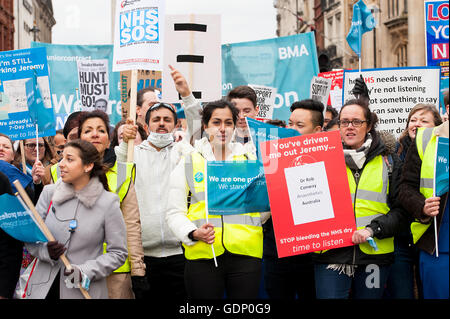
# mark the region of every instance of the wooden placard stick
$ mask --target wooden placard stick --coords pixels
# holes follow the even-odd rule
[[[34,215],[36,221],[43,232],[48,241],[55,241],[54,237],[37,211],[34,205],[26,192],[19,181],[15,180],[13,183],[19,193],[19,194],[25,203]],[[73,269],[71,265],[66,256],[63,253],[59,258],[63,263],[67,270],[70,271]],[[84,288],[80,287],[80,290],[85,299],[91,299],[91,297],[87,291]]]
[[[24,141],[22,140],[20,140],[19,144],[21,153],[22,169],[23,173],[26,174],[27,174],[26,167],[26,163],[24,147]]]
[[[137,91],[137,74],[138,70],[132,70],[131,73],[130,97],[129,113],[128,114],[130,119],[135,123],[136,119],[136,113]],[[134,160],[134,139],[129,139],[128,143],[127,162],[133,162]]]

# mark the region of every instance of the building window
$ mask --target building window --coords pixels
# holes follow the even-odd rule
[[[399,1],[397,0],[388,0],[388,17],[391,18],[395,17],[399,15]]]
[[[406,67],[407,65],[407,44],[403,44],[398,47],[396,55],[397,57],[397,67]]]

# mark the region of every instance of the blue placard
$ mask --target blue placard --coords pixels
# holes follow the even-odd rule
[[[437,139],[436,161],[435,166],[435,193],[437,197],[441,196],[446,193],[449,189],[449,138],[439,137]]]
[[[269,211],[270,207],[264,175],[263,167],[254,161],[244,161],[240,162],[226,161],[209,161],[207,164],[207,191],[208,213],[212,215],[221,215],[238,214]]]
[[[0,52],[0,114],[0,132],[7,135],[14,140],[36,138],[36,124],[41,123],[38,133],[39,137],[55,135],[55,122],[54,113],[51,100],[51,90],[49,82],[49,77],[46,48],[35,48]]]
[[[32,217],[32,213],[22,205],[20,201],[15,196],[7,194],[0,195],[0,228],[12,237],[20,241],[28,243],[47,242],[47,239]]]

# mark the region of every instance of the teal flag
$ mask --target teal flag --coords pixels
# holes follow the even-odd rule
[[[46,238],[42,231],[37,224],[32,213],[24,206],[25,204],[21,203],[17,197],[8,194],[0,195],[0,228],[2,229],[12,237],[20,241],[28,243],[47,242]]]
[[[436,161],[435,166],[435,193],[438,197],[448,192],[449,188],[449,138],[439,137],[437,139]]]
[[[25,85],[27,98],[27,102],[30,116],[34,124],[38,126],[41,130],[47,130],[54,127],[54,114],[52,108],[46,108],[43,100],[41,91],[37,79],[37,75],[34,71],[33,77],[28,80]]]
[[[375,20],[370,10],[366,6],[362,0],[360,0],[353,5],[353,15],[352,20],[351,27],[346,39],[349,45],[356,54],[361,58],[361,45],[362,35],[367,32],[372,30],[375,26]]]

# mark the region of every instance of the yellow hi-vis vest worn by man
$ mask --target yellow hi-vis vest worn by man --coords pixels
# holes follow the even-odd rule
[[[436,127],[432,128],[418,128],[416,135],[416,144],[418,153],[422,163],[420,174],[420,193],[426,198],[433,197],[434,175],[435,155],[436,153],[437,141],[435,133]],[[425,224],[421,223],[416,219],[411,225],[411,232],[413,236],[413,242],[416,243],[426,231],[431,224],[431,221]]]
[[[131,184],[134,180],[135,176],[135,163],[125,163],[116,161],[113,167],[108,170],[106,174],[107,180],[110,191],[116,193],[119,197],[121,203],[127,194]],[[124,264],[113,272],[124,273],[131,272],[131,264],[128,256]],[[54,183],[60,178],[60,171],[58,163],[51,166],[51,176]],[[106,253],[106,243],[104,243],[104,253]]]
[[[253,257],[262,258],[263,248],[263,233],[260,213],[244,213],[246,214],[226,215],[208,215],[208,222],[214,225],[215,235],[215,241],[213,245],[216,256],[220,256],[226,251],[235,254],[244,255]],[[206,223],[205,190],[205,165],[206,161],[201,154],[194,151],[191,155],[186,157],[185,170],[187,185],[191,194],[191,200],[187,215],[190,221],[194,223],[198,228]],[[185,256],[188,260],[205,259],[212,259],[213,255],[210,245],[200,241],[191,246],[183,245],[185,250]],[[242,161],[247,160],[247,155],[233,156],[233,161]]]

